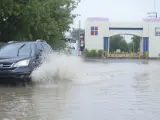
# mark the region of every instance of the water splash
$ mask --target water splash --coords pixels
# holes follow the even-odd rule
[[[85,62],[81,57],[77,56],[70,56],[60,53],[62,54],[59,54],[55,53],[48,56],[47,55],[47,59],[43,59],[43,64],[34,71],[33,72],[31,76],[34,82],[42,84],[47,84],[47,85],[51,83],[53,85],[52,83],[56,83],[60,81],[64,81],[68,82],[69,81],[76,84],[86,84],[95,83],[103,81],[114,78],[114,77],[122,75],[132,74],[137,71],[137,70],[130,69],[134,66],[135,68],[136,66],[138,70],[139,69],[140,66],[138,64],[134,63],[130,65],[125,65],[128,63],[120,64],[116,63],[112,64],[108,64],[104,62],[101,61],[97,62]]]
[[[80,57],[76,56],[70,56],[63,54],[59,54],[55,53],[48,56],[47,55],[47,59],[41,59],[43,60],[43,64],[40,66],[34,71],[33,72],[31,76],[34,82],[39,82],[43,83],[48,82],[52,82],[56,80],[74,80],[78,78],[80,77],[78,76],[82,76],[83,72],[82,72],[84,68],[84,63],[82,59]]]

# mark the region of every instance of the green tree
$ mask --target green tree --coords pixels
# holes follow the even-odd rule
[[[140,48],[140,43],[141,37],[137,36],[134,36],[131,38],[132,40],[133,41],[128,44],[129,50],[134,52],[138,52]]]
[[[121,51],[128,52],[129,50],[127,42],[125,40],[121,40],[120,45],[120,47]]]
[[[110,38],[110,51],[112,52],[118,50],[116,49],[121,49],[119,50],[123,51],[127,52],[128,50],[128,45],[121,35],[116,35],[111,37]]]
[[[140,47],[140,43],[141,37],[137,36],[134,35],[132,38],[132,49],[134,52],[138,52]]]
[[[129,51],[133,51],[133,41],[129,43],[128,44]]]
[[[42,0],[1,0],[0,5],[0,38],[1,42],[6,42],[12,40],[30,40],[43,39],[50,43],[56,45],[53,47],[59,47],[64,44],[63,43],[60,39],[64,34],[65,32],[69,30],[69,26],[73,21],[73,20],[76,16],[75,14],[71,14],[74,9],[75,9],[79,2],[80,1],[68,0],[46,0],[48,1]]]

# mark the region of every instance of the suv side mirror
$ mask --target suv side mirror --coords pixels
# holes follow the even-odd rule
[[[36,53],[36,58],[39,58],[42,54],[42,50],[39,49]]]

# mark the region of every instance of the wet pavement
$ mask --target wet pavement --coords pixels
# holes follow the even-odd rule
[[[12,86],[8,87],[4,86],[0,88],[0,120],[6,119],[13,120],[159,120],[160,118],[160,62],[158,61],[121,60],[111,60],[108,62],[86,62],[85,69],[86,77],[83,77],[83,79],[78,79],[74,81],[60,81],[53,83],[48,83],[46,80],[46,84],[36,83],[33,85],[29,85],[25,87]]]

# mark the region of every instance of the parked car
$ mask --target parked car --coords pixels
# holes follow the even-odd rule
[[[9,81],[17,80],[15,81],[19,80],[23,82],[27,82],[31,80],[30,76],[33,70],[38,67],[41,63],[41,57],[42,53],[49,54],[53,52],[53,50],[50,45],[46,42],[41,40],[36,40],[38,41],[24,41],[20,42],[12,41],[9,42],[0,49],[0,81],[3,80],[11,80]]]

